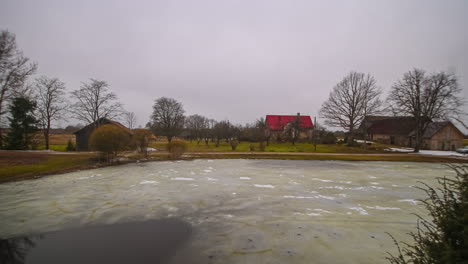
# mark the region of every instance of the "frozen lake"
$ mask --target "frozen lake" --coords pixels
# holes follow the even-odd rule
[[[424,193],[413,187],[418,185],[417,181],[423,181],[434,186],[438,176],[453,175],[452,171],[442,164],[391,162],[292,161],[272,160],[197,160],[189,161],[141,163],[83,171],[0,185],[0,237],[9,238],[86,226],[117,224],[169,218],[184,222],[191,226],[190,236],[170,259],[170,263],[386,263],[385,251],[394,252],[393,243],[384,232],[389,232],[399,239],[407,239],[406,233],[414,229],[416,218],[412,213],[425,214],[424,208],[414,200],[424,198]]]

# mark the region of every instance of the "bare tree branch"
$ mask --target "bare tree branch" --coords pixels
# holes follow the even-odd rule
[[[414,69],[405,73],[402,79],[393,85],[392,89],[388,98],[394,114],[410,116],[414,117],[415,121],[415,152],[419,152],[422,144],[423,136],[430,122],[438,120],[447,120],[453,118],[458,118],[464,114],[461,109],[463,102],[460,96],[461,90],[458,85],[456,75],[443,72],[436,73],[428,75],[422,69]]]
[[[108,84],[104,81],[94,79],[90,79],[89,83],[82,83],[80,89],[73,91],[72,95],[76,101],[71,107],[71,111],[74,117],[87,123],[94,123],[102,118],[115,119],[121,116],[123,112],[122,104],[118,100],[117,95],[111,92],[110,93]]]
[[[151,117],[151,128],[155,134],[159,135],[166,136],[169,142],[171,141],[174,136],[178,136],[182,132],[184,123],[184,112],[182,104],[171,98],[161,97],[154,102],[153,109],[153,113]]]
[[[354,131],[362,122],[366,115],[374,115],[379,113],[382,105],[380,98],[381,91],[376,85],[376,81],[371,75],[362,73],[352,72],[335,86],[329,96],[329,99],[323,103],[320,112],[320,116],[326,119],[325,124],[335,127],[340,127],[345,129],[350,133],[352,138]]]
[[[35,86],[38,116],[38,118],[43,130],[45,141],[46,149],[49,149],[49,133],[51,126],[52,121],[58,120],[64,113],[67,105],[66,101],[64,97],[65,93],[65,84],[56,78],[49,78],[45,76],[42,76],[38,78],[37,77]]]
[[[132,129],[136,126],[137,120],[137,118],[134,112],[125,112],[124,115],[124,121],[128,128]]]

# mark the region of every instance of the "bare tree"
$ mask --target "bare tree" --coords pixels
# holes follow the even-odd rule
[[[188,131],[190,134],[190,139],[195,139],[197,140],[197,144],[199,144],[202,139],[204,131],[208,128],[209,124],[208,123],[208,118],[196,114],[194,115],[188,116],[185,120],[185,127]]]
[[[291,141],[293,146],[296,142],[299,138],[301,129],[301,123],[300,116],[297,116],[293,121],[287,124],[284,128],[284,132],[288,139],[289,138]]]
[[[323,103],[320,112],[320,116],[326,119],[325,123],[333,127],[340,127],[346,129],[349,133],[351,143],[353,139],[355,130],[361,123],[366,115],[374,115],[380,112],[381,102],[380,98],[381,90],[377,87],[375,79],[371,75],[362,73],[352,72],[335,86],[329,96],[329,99]]]
[[[463,102],[460,96],[461,89],[459,88],[456,75],[442,72],[426,75],[425,71],[420,69],[414,69],[405,73],[402,79],[393,85],[388,99],[390,107],[394,114],[404,115],[408,115],[413,117],[415,121],[415,147],[414,152],[419,152],[422,144],[423,135],[431,121],[436,120],[445,120],[462,115],[461,107]]]
[[[261,117],[255,121],[254,127],[255,129],[254,134],[254,138],[262,143],[262,142],[266,141],[266,144],[268,147],[270,139],[271,135],[270,131],[268,130],[268,126],[266,122],[265,118]]]
[[[153,113],[151,117],[151,128],[156,135],[166,136],[169,142],[171,142],[172,138],[178,135],[182,132],[184,124],[184,112],[182,104],[175,100],[171,98],[161,97],[156,100],[153,106]]]
[[[124,115],[125,123],[129,129],[134,129],[135,126],[137,122],[137,118],[134,112],[125,112]]]
[[[228,120],[224,120],[216,123],[213,128],[213,133],[216,140],[215,146],[218,147],[220,142],[220,140],[224,139],[227,143],[234,135],[234,127]]]
[[[12,98],[17,95],[20,90],[24,88],[28,77],[35,73],[38,64],[30,63],[28,58],[23,56],[22,52],[17,48],[16,43],[15,35],[7,31],[1,31],[0,36],[0,146],[2,146],[3,140],[1,126],[4,115],[8,112],[7,105]]]
[[[73,91],[72,95],[76,101],[71,107],[71,111],[76,119],[81,120],[87,123],[93,123],[103,118],[113,119],[118,117],[123,113],[122,104],[117,101],[118,100],[116,94],[110,92],[108,84],[104,81],[94,79],[90,79],[89,83],[82,83],[80,89]]]
[[[44,136],[46,149],[49,149],[49,134],[51,126],[52,121],[54,121],[61,117],[65,110],[66,106],[66,101],[64,97],[65,93],[65,84],[56,78],[49,78],[45,76],[42,76],[38,78],[37,77],[35,86],[36,94],[37,108],[39,120],[41,127],[42,127]]]

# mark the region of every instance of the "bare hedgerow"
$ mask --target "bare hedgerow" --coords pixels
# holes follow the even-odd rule
[[[177,159],[181,157],[183,153],[187,151],[188,147],[188,143],[186,141],[177,139],[172,139],[167,145],[167,150],[171,159]]]
[[[428,198],[424,200],[420,200],[428,211],[432,220],[426,219],[418,215],[417,227],[417,231],[409,233],[414,240],[414,244],[399,242],[390,234],[398,250],[398,254],[395,256],[387,252],[390,256],[386,258],[393,264],[405,264],[412,263],[416,264],[441,263],[468,263],[468,166],[452,165],[448,165],[458,174],[453,178],[438,178],[439,187],[435,188],[423,183],[424,187],[417,187],[426,192]],[[405,246],[401,248],[400,243]]]

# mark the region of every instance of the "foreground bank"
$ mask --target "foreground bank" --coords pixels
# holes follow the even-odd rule
[[[112,164],[99,161],[97,153],[73,152],[45,152],[23,151],[0,151],[0,183],[5,182],[28,179],[33,179],[48,175],[108,166],[115,166],[135,162],[160,161],[169,159],[168,154],[164,152],[154,152],[147,158],[131,153],[127,153],[124,158]],[[394,153],[366,153],[313,153],[269,152],[188,152],[181,159],[268,159],[291,160],[326,160],[349,161],[385,161],[447,163],[468,163],[468,158],[463,157],[445,156],[418,155],[406,153],[392,154]]]

